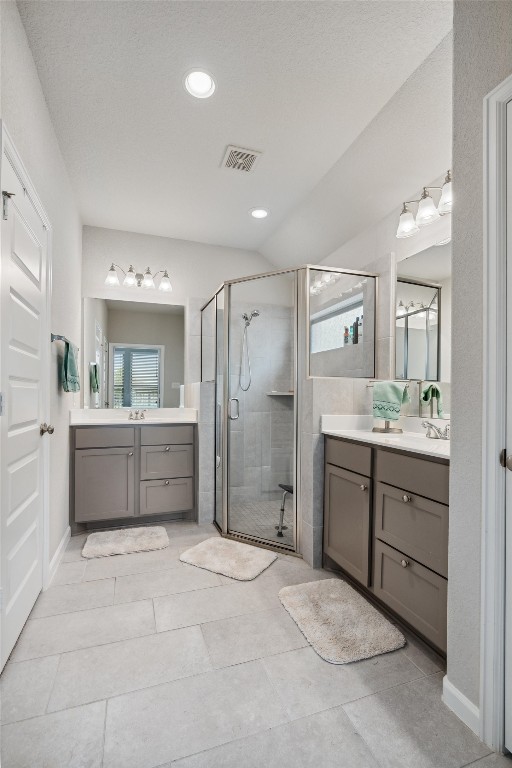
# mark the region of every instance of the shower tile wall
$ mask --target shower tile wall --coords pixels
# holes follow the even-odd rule
[[[253,308],[234,301],[231,310],[230,333],[230,367],[231,371],[230,396],[240,400],[240,419],[229,422],[231,446],[230,453],[230,501],[255,500],[277,500],[280,496],[279,482],[293,484],[294,405],[292,396],[268,396],[271,391],[290,392],[293,385],[293,308],[259,303],[260,315],[252,320],[248,333],[252,378],[251,387],[245,393],[240,386],[240,367],[242,340],[244,325],[242,314]],[[241,384],[247,387],[248,379],[247,365]]]

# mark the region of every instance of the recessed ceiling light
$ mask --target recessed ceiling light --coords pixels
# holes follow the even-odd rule
[[[269,215],[269,211],[267,209],[261,208],[254,208],[249,211],[252,217],[257,219],[261,219],[265,218]]]
[[[184,85],[187,91],[193,96],[197,98],[208,98],[214,93],[216,85],[213,79],[207,72],[195,70],[187,74],[184,80]]]

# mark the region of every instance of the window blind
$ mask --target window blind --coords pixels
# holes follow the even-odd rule
[[[160,350],[156,348],[142,348],[114,347],[113,364],[113,381],[114,407],[153,408],[160,407]]]

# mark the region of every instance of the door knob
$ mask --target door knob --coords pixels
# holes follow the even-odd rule
[[[410,502],[411,500],[411,496],[404,494],[402,497],[402,501],[406,503]]]
[[[165,484],[167,487],[170,483],[170,481],[168,480],[167,481],[166,479]]]
[[[170,451],[170,447],[168,445],[165,449],[166,452],[169,452]]]
[[[505,461],[505,465],[508,470],[512,471],[512,454],[507,456]]]
[[[47,433],[51,435],[54,433],[54,427],[44,422],[40,426],[40,434],[41,436]]]
[[[362,491],[366,491],[367,489],[367,485],[363,484],[360,485],[360,490]]]
[[[409,565],[409,561],[402,559],[400,563],[403,568],[407,568]]]

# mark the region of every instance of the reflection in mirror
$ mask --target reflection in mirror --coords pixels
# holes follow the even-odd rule
[[[83,302],[83,333],[84,407],[97,408],[139,408],[178,407],[180,403],[180,387],[184,378],[184,310],[183,306],[85,298]]]
[[[451,354],[451,243],[444,243],[431,247],[397,263],[396,310],[396,378],[415,379],[421,383],[411,386],[412,405],[410,415],[431,416],[432,408],[421,403],[420,397],[428,382],[438,382],[442,396],[444,416],[448,417],[450,409]]]
[[[309,302],[310,354],[310,377],[373,377],[375,373],[375,287],[376,281],[374,277],[311,269],[310,273]]]
[[[398,278],[396,290],[397,309],[396,320],[396,377],[402,379],[412,379],[437,381],[439,377],[439,304],[440,289],[435,286],[425,286]]]

